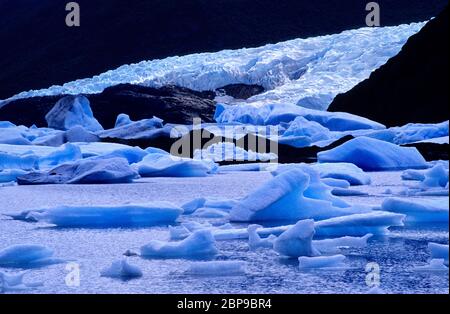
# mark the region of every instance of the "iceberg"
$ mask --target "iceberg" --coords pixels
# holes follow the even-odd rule
[[[318,178],[314,179],[314,173],[310,172],[311,175],[297,168],[283,172],[264,184],[254,192],[247,196],[232,208],[230,215],[230,221],[259,221],[282,220],[298,220],[311,218],[317,220],[363,212],[367,212],[369,209],[350,206],[341,200],[331,195],[331,189],[321,182]]]
[[[185,239],[177,242],[166,242],[155,240],[153,240],[148,244],[141,247],[141,256],[148,258],[179,258],[196,259],[211,258],[216,255],[218,251],[215,244],[215,240],[210,230],[199,230],[194,232]]]
[[[405,222],[442,222],[444,223],[449,221],[449,199],[448,198],[436,199],[418,199],[410,198],[406,199],[398,198],[388,198],[383,201],[382,206],[382,210],[397,213],[405,214],[406,216]]]
[[[12,273],[0,271],[0,294],[6,292],[8,292],[13,291],[11,292],[21,291],[25,290],[31,287],[36,287],[42,285],[41,283],[26,283],[23,281],[26,274],[28,274],[28,271],[25,271],[17,273]]]
[[[18,185],[24,185],[49,184],[93,184],[116,183],[129,183],[139,175],[129,165],[126,159],[120,158],[111,158],[109,159],[82,159],[75,162],[61,165],[48,171],[35,172],[31,172],[25,175],[18,177]]]
[[[295,118],[292,122],[290,122],[289,126],[283,134],[278,138],[278,142],[282,144],[287,144],[298,148],[311,146],[315,142],[327,140],[331,139],[332,137],[330,130],[318,123],[313,121],[310,121],[301,116]]]
[[[28,216],[40,222],[44,222],[64,228],[111,228],[134,227],[144,227],[169,224],[174,223],[182,212],[182,209],[168,202],[154,202],[144,205],[95,206],[63,206],[35,211],[31,211]]]
[[[334,255],[332,256],[316,256],[312,257],[306,256],[302,256],[298,257],[299,265],[299,269],[303,270],[312,269],[330,269],[334,270],[339,269],[345,269],[349,267],[343,262],[347,259],[344,255]]]
[[[255,250],[259,248],[273,248],[274,242],[277,237],[274,235],[270,235],[266,238],[262,239],[257,232],[258,229],[262,228],[262,226],[253,224],[248,226],[247,231],[248,231],[249,245],[250,250]]]
[[[110,152],[106,152],[97,156],[89,157],[93,160],[105,159],[116,158],[123,158],[127,160],[130,165],[136,163],[140,162],[147,154],[148,156],[148,152],[138,147],[126,147],[122,148],[118,148]]]
[[[153,118],[149,119],[145,119],[129,123],[120,124],[112,129],[97,132],[98,136],[103,139],[111,138],[126,139],[130,139],[151,138],[155,136],[155,132],[163,128],[163,120],[154,116]]]
[[[165,154],[153,153],[144,157],[143,160],[133,165],[139,174],[143,177],[203,177],[214,171],[216,167],[214,163],[205,161],[186,158],[177,157]]]
[[[130,118],[129,115],[122,113],[117,116],[115,124],[115,128],[117,128],[126,125],[131,124],[133,122]]]
[[[206,262],[195,262],[190,264],[186,273],[191,275],[202,276],[238,276],[245,275],[246,271],[247,263],[243,261],[208,261]]]
[[[273,246],[274,250],[280,254],[284,256],[292,257],[307,256],[317,256],[321,254],[314,247],[312,241],[313,237],[315,233],[314,224],[314,220],[301,220],[291,227],[285,231],[279,236],[275,240]]]
[[[16,127],[12,127],[8,128],[0,128],[0,143],[4,144],[21,145],[30,145],[31,143],[26,137],[21,130]]]
[[[101,272],[101,276],[104,277],[116,278],[125,280],[142,277],[143,275],[141,270],[136,266],[129,264],[126,259],[122,259],[113,262],[109,267],[104,268]]]
[[[45,117],[49,128],[61,130],[68,130],[76,126],[81,126],[87,130],[94,132],[102,130],[104,129],[94,117],[91,109],[89,100],[84,95],[74,96],[70,95],[62,98],[57,102],[53,108],[49,111]]]
[[[383,141],[362,136],[351,140],[333,149],[327,151],[319,152],[317,156],[320,163],[331,162],[347,162],[352,163],[359,167],[365,171],[398,170],[413,168],[423,169],[428,167],[426,161],[416,148],[412,147],[402,147]]]
[[[438,164],[423,173],[424,177],[422,181],[419,186],[422,188],[445,188],[449,181],[449,171],[448,167],[447,170],[442,164]]]
[[[327,185],[331,187],[341,188],[342,189],[346,189],[350,187],[350,183],[346,180],[341,179],[329,178],[323,178],[321,181]]]
[[[39,245],[14,245],[0,250],[0,267],[11,268],[32,268],[41,267],[58,263],[62,261],[51,257],[53,256],[53,251],[43,246]]]
[[[444,259],[444,262],[448,267],[449,263],[449,247],[448,243],[447,245],[435,243],[430,242],[428,245],[428,249],[430,250],[432,258],[435,259]]]

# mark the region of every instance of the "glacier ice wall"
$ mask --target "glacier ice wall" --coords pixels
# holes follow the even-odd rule
[[[256,48],[246,48],[235,50],[226,50],[214,53],[205,53],[182,56],[175,56],[160,60],[143,61],[136,64],[124,65],[96,76],[67,83],[61,86],[53,86],[47,89],[27,91],[14,96],[10,100],[35,96],[84,93],[88,94],[100,92],[107,87],[122,83],[140,84],[155,87],[171,84],[198,90],[213,90],[229,84],[241,83],[262,85],[267,91],[245,101],[252,104],[269,103],[284,103],[295,104],[314,109],[326,109],[336,94],[346,91],[369,76],[371,72],[382,65],[391,57],[397,54],[408,38],[420,30],[425,22],[391,27],[365,28],[345,31],[338,34],[302,39],[297,39]]]

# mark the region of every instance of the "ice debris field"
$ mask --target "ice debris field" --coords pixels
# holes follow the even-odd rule
[[[126,144],[131,140],[147,140],[169,135],[176,126],[157,118],[133,121],[125,113],[118,116],[115,127],[105,131],[95,117],[85,96],[77,96],[60,100],[46,116],[48,127],[15,125],[7,121],[0,121],[0,292],[51,293],[257,293],[441,293],[448,293],[448,257],[449,163],[445,160],[428,160],[413,144],[424,141],[448,145],[448,121],[434,124],[416,124],[387,128],[378,122],[350,114],[323,111],[336,94],[349,89],[398,52],[404,42],[422,27],[422,23],[394,27],[351,30],[340,34],[292,41],[256,48],[171,58],[124,66],[93,78],[20,94],[14,98],[65,93],[94,93],[114,84],[128,82],[154,86],[174,84],[199,90],[212,89],[231,83],[261,84],[267,91],[246,101],[218,97],[214,124],[204,126],[218,130],[227,126],[240,126],[240,138],[253,126],[278,126],[278,133],[270,135],[269,139],[294,148],[324,147],[348,137],[336,147],[320,151],[312,163],[266,163],[277,158],[277,153],[248,151],[231,143],[216,143],[194,152],[192,158],[175,156],[159,147],[139,147]],[[378,268],[380,281],[366,281],[366,275]],[[222,164],[230,157],[240,156],[245,163]],[[108,138],[120,139],[122,144],[107,142]],[[74,274],[80,281],[71,282]]]

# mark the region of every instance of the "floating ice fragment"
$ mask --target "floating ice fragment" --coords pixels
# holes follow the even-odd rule
[[[243,261],[210,261],[206,262],[194,262],[190,264],[188,270],[186,271],[188,274],[200,276],[238,276],[245,275],[246,271],[247,263]]]
[[[406,214],[406,222],[449,222],[449,198],[435,199],[418,199],[410,198],[406,199],[400,198],[388,198],[383,201],[382,206],[382,210],[398,213]]]
[[[52,258],[53,254],[53,251],[43,246],[39,245],[14,245],[6,248],[0,251],[0,267],[27,268],[32,268],[45,266],[61,262],[61,260],[56,259]]]
[[[315,256],[311,257],[307,256],[302,256],[298,257],[299,265],[300,270],[312,269],[334,269],[332,270],[349,268],[344,262],[346,258],[344,255],[335,255],[333,256]]]
[[[301,220],[281,234],[274,242],[273,246],[274,250],[282,255],[290,257],[309,256],[316,256],[321,254],[314,248],[312,243],[312,239],[315,233],[313,220]]]
[[[101,272],[101,276],[106,277],[116,278],[125,280],[130,279],[142,277],[142,271],[136,266],[129,264],[125,258],[120,260],[115,261],[108,267],[104,268]]]

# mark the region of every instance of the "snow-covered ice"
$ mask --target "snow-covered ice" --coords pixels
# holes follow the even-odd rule
[[[184,210],[168,202],[153,202],[145,205],[127,205],[105,206],[63,206],[35,211],[31,211],[28,215],[34,219],[61,227],[68,228],[109,228],[132,227],[140,227],[161,225],[173,223]]]

